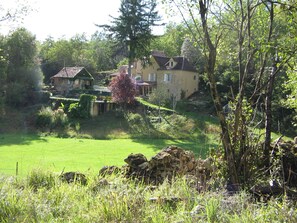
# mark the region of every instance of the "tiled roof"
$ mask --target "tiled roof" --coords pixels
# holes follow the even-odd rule
[[[177,61],[177,65],[173,68],[171,69],[178,70],[183,70],[196,72],[197,71],[189,62],[185,57],[182,57],[178,56],[180,57],[175,57],[173,58],[176,63]]]
[[[160,68],[162,70],[166,69],[166,64],[170,59],[170,58],[162,56],[153,56]]]
[[[73,78],[84,69],[86,68],[83,67],[65,67],[63,68],[55,75],[52,77],[70,78]]]
[[[197,70],[190,64],[188,60],[184,57],[179,56],[175,57],[172,58],[177,64],[174,67],[170,68],[168,67],[168,63],[171,58],[162,56],[154,56],[153,54],[153,56],[155,59],[160,68],[160,70],[181,70],[197,72]]]

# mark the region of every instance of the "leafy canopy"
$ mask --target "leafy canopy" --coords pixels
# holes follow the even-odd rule
[[[125,73],[121,72],[118,76],[114,77],[110,83],[109,87],[111,91],[113,101],[119,104],[125,105],[126,104],[131,104],[134,102],[136,93],[136,85],[134,81],[132,80],[130,76]]]

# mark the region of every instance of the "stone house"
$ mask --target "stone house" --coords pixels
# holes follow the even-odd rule
[[[51,77],[51,83],[54,87],[55,90],[59,93],[64,95],[68,93],[72,90],[77,89],[77,90],[90,89],[92,88],[94,79],[92,75],[83,67],[64,67],[55,75]]]
[[[178,56],[174,57],[169,57],[165,56],[163,52],[152,52],[149,62],[146,66],[142,66],[141,61],[135,62],[131,70],[132,75],[135,79],[139,90],[139,94],[145,96],[149,94],[154,88],[158,89],[163,88],[172,96],[179,100],[187,98],[197,91],[198,91],[199,77],[198,72],[189,62],[185,57]]]

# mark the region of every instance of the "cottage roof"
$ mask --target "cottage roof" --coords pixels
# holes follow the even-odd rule
[[[76,77],[78,74],[82,74],[82,76],[86,76],[83,78],[88,79],[93,79],[92,75],[83,67],[64,67],[55,75],[51,78],[67,78],[71,79]]]
[[[161,70],[167,69],[166,68],[166,63],[168,62],[170,58],[163,56],[157,56],[153,55],[153,57],[159,66]]]
[[[158,69],[163,70],[181,70],[197,72],[197,70],[190,64],[188,60],[184,57],[179,56],[175,57],[172,58],[176,63],[177,64],[173,67],[169,67],[168,64],[169,60],[171,59],[170,57],[160,56],[153,55],[153,56],[155,60],[159,66],[160,68]]]
[[[197,70],[196,71],[195,67],[193,67],[185,57],[177,56],[179,57],[175,57],[173,58],[176,63],[177,61],[177,65],[172,69],[180,70],[184,70],[196,72]]]

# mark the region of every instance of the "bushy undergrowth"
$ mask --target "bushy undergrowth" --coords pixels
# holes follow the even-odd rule
[[[36,121],[35,123],[37,128],[39,128],[43,130],[50,130],[50,131],[54,129],[66,129],[69,125],[69,121],[67,116],[62,109],[53,110],[49,107],[42,107],[38,112],[36,117]]]
[[[158,187],[136,183],[118,176],[109,176],[105,178],[92,177],[88,179],[88,184],[84,186],[77,184],[69,184],[61,182],[53,173],[37,171],[28,175],[27,179],[5,178],[0,178],[0,222],[134,222],[189,222],[297,222],[297,212],[295,204],[285,199],[273,199],[264,204],[255,202],[248,193],[243,192],[233,195],[215,192],[198,192],[195,188],[188,186],[186,178],[179,178],[170,183],[166,181]],[[52,182],[53,185],[41,183],[41,179]]]
[[[198,127],[195,122],[195,121],[184,116],[176,114],[171,114],[173,115],[167,115],[162,117],[162,122],[158,122],[154,124],[155,128],[156,128],[163,132],[168,134],[169,135],[174,138],[190,138],[194,136],[193,134]]]
[[[130,130],[134,137],[141,136],[155,138],[168,138],[196,140],[198,138],[201,140],[205,141],[207,137],[206,134],[212,134],[216,133],[217,129],[213,131],[209,130],[213,127],[209,124],[205,124],[201,125],[201,121],[199,122],[192,118],[177,114],[162,114],[161,117],[155,116],[154,114],[144,115],[146,114],[128,112],[124,117],[129,125]]]
[[[92,95],[86,94],[82,94],[81,93],[79,102],[70,104],[68,111],[68,114],[73,118],[90,118],[90,114],[91,106],[92,102],[95,101],[96,97]]]

